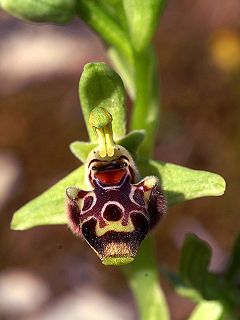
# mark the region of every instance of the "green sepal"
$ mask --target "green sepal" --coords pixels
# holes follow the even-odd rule
[[[149,46],[158,25],[160,16],[162,12],[165,5],[165,0],[123,0],[123,3],[127,21],[130,40],[135,51],[140,52]]]
[[[63,24],[68,22],[74,18],[75,12],[76,0],[15,0],[0,0],[0,6],[9,13],[14,16],[24,20],[36,22],[50,22],[59,24]]]
[[[147,175],[154,175],[159,177],[163,189],[167,197],[168,205],[171,206],[184,201],[202,197],[207,196],[219,196],[223,194],[225,190],[226,184],[224,180],[220,175],[206,171],[196,170],[173,164],[174,163],[168,163],[157,161],[140,159],[138,166],[143,177]]]
[[[141,144],[144,140],[145,134],[144,130],[134,130],[129,133],[120,139],[115,142],[119,144],[124,147],[135,157],[138,149]],[[70,144],[70,149],[73,154],[82,162],[84,163],[86,160],[91,150],[97,146],[97,144],[95,143],[87,142],[75,141]]]
[[[96,142],[98,137],[89,123],[90,112],[96,107],[101,107],[107,110],[111,115],[113,119],[112,124],[114,140],[125,135],[126,131],[125,114],[125,93],[123,83],[118,74],[111,69],[104,63],[90,63],[85,65],[84,70],[81,76],[79,86],[79,93],[82,110],[91,142]]]
[[[16,230],[25,230],[34,227],[43,225],[62,224],[67,224],[67,218],[65,212],[65,189],[70,186],[77,186],[80,188],[84,188],[84,168],[82,165],[50,188],[15,212],[11,224],[11,229]]]

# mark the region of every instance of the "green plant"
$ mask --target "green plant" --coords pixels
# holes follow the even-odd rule
[[[59,23],[67,22],[77,15],[89,25],[103,40],[107,44],[109,56],[120,76],[103,63],[91,63],[85,66],[80,82],[79,91],[82,110],[89,135],[90,142],[73,142],[70,146],[71,151],[81,162],[85,162],[90,151],[97,145],[96,136],[89,122],[89,117],[94,108],[106,108],[113,118],[113,130],[114,140],[128,150],[135,159],[142,176],[155,175],[160,179],[169,206],[185,201],[205,196],[219,196],[223,194],[225,189],[225,180],[217,174],[187,168],[173,164],[152,160],[153,152],[161,108],[159,89],[156,55],[152,40],[165,4],[164,0],[77,0],[73,1],[49,0],[44,1],[30,0],[17,1],[9,0],[0,0],[1,7],[15,16],[32,21],[41,21]],[[198,305],[189,319],[207,319],[221,319],[227,314],[233,314],[232,310],[236,307],[236,280],[233,285],[228,287],[231,294],[225,296],[224,291],[229,283],[230,271],[236,264],[236,259],[226,273],[223,287],[220,277],[208,273],[207,268],[210,257],[209,249],[196,237],[190,236],[183,247],[180,268],[180,276],[165,270],[164,272],[173,284],[177,291],[194,300]],[[158,270],[155,259],[154,240],[150,234],[144,241],[134,262],[122,268],[132,289],[138,305],[141,319],[169,319],[169,314],[166,302],[158,280]],[[24,230],[35,226],[55,224],[65,224],[67,220],[64,210],[64,197],[66,186],[76,186],[85,189],[84,172],[84,166],[82,165],[55,185],[17,211],[14,215],[11,226],[15,230]],[[124,91],[123,82],[133,104],[133,109],[130,122],[130,132],[126,134]],[[196,264],[189,263],[190,255],[195,258]],[[207,290],[203,292],[202,282],[206,286]],[[213,293],[217,292],[222,292],[221,296]]]
[[[211,250],[207,243],[206,243],[191,233],[186,238],[181,251],[181,255],[179,271],[178,275],[165,269],[163,271],[177,292],[184,297],[188,298],[198,304],[192,315],[191,319],[239,319],[240,313],[240,293],[239,288],[240,262],[240,236],[238,236],[233,247],[230,260],[224,271],[221,273],[215,273],[208,270],[211,257]]]

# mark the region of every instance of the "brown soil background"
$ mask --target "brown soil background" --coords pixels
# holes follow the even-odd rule
[[[78,99],[78,81],[84,64],[91,61],[108,61],[105,50],[99,39],[81,22],[76,20],[68,26],[53,26],[24,23],[0,11],[0,177],[1,183],[0,230],[0,300],[4,298],[1,284],[6,282],[12,293],[0,312],[0,319],[56,319],[56,310],[61,310],[62,319],[85,319],[82,309],[75,315],[69,312],[70,306],[81,303],[81,298],[74,303],[76,297],[83,295],[105,299],[108,311],[114,313],[114,307],[128,310],[125,319],[137,319],[133,298],[122,275],[117,268],[107,268],[101,265],[94,253],[83,243],[76,239],[65,226],[41,227],[22,232],[10,231],[9,226],[14,211],[39,194],[80,164],[69,151],[68,144],[76,140],[88,140],[82,117]],[[221,174],[227,181],[227,190],[224,196],[219,198],[205,198],[183,203],[169,210],[168,216],[156,232],[159,263],[176,271],[179,258],[179,250],[186,232],[194,232],[211,244],[213,251],[212,269],[221,271],[226,263],[234,240],[239,232],[239,213],[240,209],[239,192],[240,175],[239,168],[240,149],[239,145],[240,131],[240,4],[238,0],[220,1],[202,0],[171,0],[168,4],[155,39],[158,55],[161,82],[162,108],[159,133],[155,154],[156,158],[197,169],[212,171]],[[174,320],[186,319],[192,308],[192,304],[177,296],[163,278],[163,284]],[[26,285],[27,296],[36,291],[36,300],[40,302],[34,307],[26,302],[22,310],[18,305],[16,291]],[[83,300],[93,314],[100,312],[91,298]],[[41,303],[39,290],[44,287],[45,292]],[[11,282],[16,276],[19,281]],[[224,53],[218,57],[219,50]]]

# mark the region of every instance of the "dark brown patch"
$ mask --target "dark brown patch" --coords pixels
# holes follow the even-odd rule
[[[149,230],[149,224],[147,220],[142,213],[138,212],[133,212],[131,215],[131,219],[136,231],[145,236]]]
[[[105,209],[104,214],[103,212],[103,217],[108,221],[119,221],[121,218],[123,213],[121,209],[117,205],[111,204],[109,204]]]

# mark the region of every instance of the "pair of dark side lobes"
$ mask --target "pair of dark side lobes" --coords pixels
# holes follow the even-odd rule
[[[89,157],[86,166],[86,170],[88,183],[91,190],[87,192],[76,187],[69,187],[66,191],[68,223],[73,233],[84,238],[97,254],[105,265],[123,265],[133,261],[139,246],[148,233],[159,221],[166,211],[166,202],[162,191],[159,185],[159,180],[153,176],[146,177],[140,181],[136,183],[138,173],[131,155],[124,148],[119,146],[117,154],[113,157],[109,159],[102,159],[96,156],[96,151]]]

